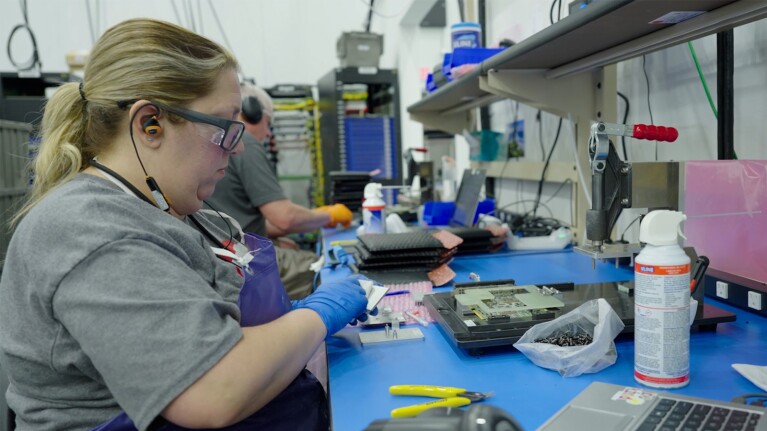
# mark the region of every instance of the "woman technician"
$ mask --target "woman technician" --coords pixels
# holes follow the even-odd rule
[[[155,20],[137,19],[124,22],[106,31],[93,48],[82,84],[64,83],[47,104],[42,124],[42,142],[34,167],[35,178],[29,202],[17,215],[18,225],[8,251],[0,283],[0,362],[11,383],[7,395],[8,405],[17,413],[17,430],[80,429],[137,429],[219,428],[241,423],[252,429],[328,429],[324,390],[303,367],[324,339],[364,312],[367,299],[355,279],[320,288],[307,298],[280,311],[278,302],[238,308],[243,293],[269,289],[267,277],[249,277],[249,261],[259,249],[233,256],[222,249],[229,236],[195,215],[223,176],[230,157],[241,152],[240,93],[235,59],[217,44],[177,26]],[[259,325],[241,328],[246,317]]]

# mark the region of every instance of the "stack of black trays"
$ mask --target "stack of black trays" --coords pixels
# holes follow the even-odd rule
[[[459,228],[449,228],[448,231],[463,239],[463,241],[458,247],[457,254],[461,255],[466,254],[486,253],[496,251],[503,245],[502,242],[505,238],[498,239],[488,230],[480,228],[461,227]]]
[[[364,188],[370,182],[371,178],[368,172],[334,171],[329,174],[332,185],[330,199],[332,203],[341,203],[347,206],[351,211],[356,212],[360,210],[364,196]]]
[[[447,249],[443,246],[442,242],[427,232],[410,232],[406,233],[395,233],[375,235],[363,235],[359,237],[354,252],[356,254],[357,266],[361,272],[381,272],[385,271],[418,272],[427,272],[448,262],[456,252],[457,248]]]

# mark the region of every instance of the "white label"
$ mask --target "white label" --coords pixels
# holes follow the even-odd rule
[[[671,387],[685,385],[689,378],[689,329],[690,283],[689,264],[664,266],[635,263],[635,378],[640,382],[659,387]]]
[[[682,22],[700,15],[706,12],[704,11],[678,11],[676,12],[670,12],[648,23],[651,24],[676,24]]]
[[[359,51],[370,51],[370,46],[368,45],[361,44],[357,46],[357,47]]]
[[[377,68],[372,66],[367,66],[369,67],[358,67],[358,73],[364,75],[373,75],[377,74],[378,69]]]

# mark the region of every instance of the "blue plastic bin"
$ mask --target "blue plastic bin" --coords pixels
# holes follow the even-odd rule
[[[430,226],[441,226],[448,225],[455,210],[455,202],[445,202],[429,201],[424,204],[423,222]]]
[[[451,69],[466,64],[477,64],[503,51],[506,48],[455,48],[452,53],[446,53],[443,59],[442,70],[445,76],[448,77],[448,80],[452,80]]]

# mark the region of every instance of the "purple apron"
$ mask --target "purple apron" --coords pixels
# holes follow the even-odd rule
[[[236,424],[220,429],[230,431],[239,431],[259,429],[266,429],[279,431],[308,430],[326,431],[330,428],[328,403],[324,389],[317,379],[305,368],[283,392],[251,416]],[[246,233],[243,240],[249,251],[245,258],[239,260],[243,263],[247,262],[247,266],[243,266],[244,278],[238,301],[241,314],[241,327],[247,327],[267,323],[283,315],[292,308],[279,275],[279,270],[273,244],[269,239]],[[92,431],[136,431],[136,426],[124,412],[93,429]],[[166,431],[189,430],[158,418],[150,427],[149,430]]]

